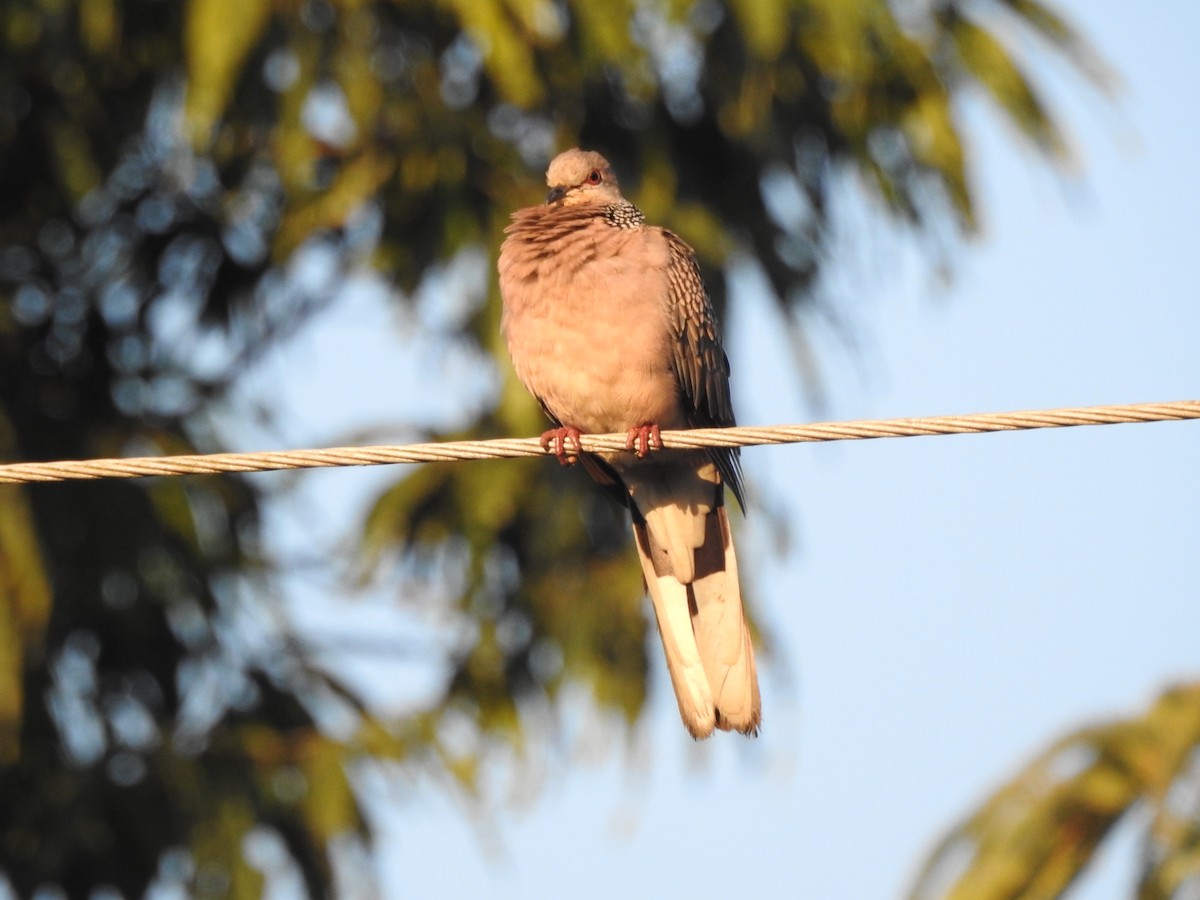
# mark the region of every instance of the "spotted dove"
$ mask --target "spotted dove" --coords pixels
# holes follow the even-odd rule
[[[643,212],[624,199],[608,162],[598,153],[572,149],[552,160],[546,176],[550,191],[545,204],[515,211],[500,253],[498,268],[503,304],[502,329],[516,372],[557,426],[542,437],[564,463],[579,458],[595,480],[619,493],[631,510],[635,539],[684,726],[696,738],[708,737],[715,728],[756,735],[762,717],[752,642],[743,614],[736,561],[723,492],[727,485],[744,507],[737,450],[663,450],[657,430],[734,424],[729,387],[729,369],[712,308],[692,249],[671,231],[645,224]],[[579,433],[628,432],[630,452],[580,454]]]

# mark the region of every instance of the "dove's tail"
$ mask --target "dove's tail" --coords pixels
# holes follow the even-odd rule
[[[714,728],[756,735],[761,721],[761,705],[752,641],[743,613],[736,558],[726,509],[719,499],[720,487],[703,478],[711,504],[681,502],[678,479],[673,485],[638,483],[633,489],[635,538],[648,590],[653,604],[671,678],[685,727],[695,738],[706,738]]]

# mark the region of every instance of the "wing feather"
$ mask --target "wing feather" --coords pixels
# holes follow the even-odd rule
[[[669,230],[660,229],[669,250],[668,273],[672,330],[675,338],[672,363],[693,427],[722,427],[735,425],[729,381],[730,367],[722,342],[711,300],[705,288],[694,252],[683,240]],[[745,509],[739,451],[735,448],[707,451],[741,506]]]

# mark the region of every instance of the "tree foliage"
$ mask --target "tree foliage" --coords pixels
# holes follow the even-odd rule
[[[1200,683],[1181,684],[1164,692],[1143,714],[1080,730],[1056,741],[943,838],[925,863],[909,896],[914,900],[1060,896],[1077,880],[1114,825],[1137,810],[1151,822],[1144,833],[1136,897],[1148,900],[1185,896],[1200,884]]]
[[[735,252],[763,269],[786,316],[808,300],[828,254],[832,194],[839,181],[857,182],[885,216],[920,233],[977,227],[961,104],[980,94],[1051,164],[1066,160],[1068,144],[1025,71],[1027,58],[1002,36],[1013,29],[1100,83],[1104,73],[1078,34],[1038,0],[904,4],[882,0],[438,0],[184,0],[11,0],[0,14],[0,459],[29,460],[220,450],[214,419],[247,366],[335,293],[306,291],[288,272],[295,260],[319,247],[345,272],[367,260],[408,295],[440,266],[473,249],[493,254],[509,210],[537,200],[539,172],[554,149],[577,143],[604,149],[620,172],[641,176],[631,194],[652,220],[674,227],[697,248],[718,301],[725,299],[723,263]],[[362,759],[433,765],[469,791],[486,746],[528,742],[527,711],[551,706],[564,683],[586,684],[599,707],[632,722],[645,702],[647,627],[623,521],[578,479],[533,463],[422,468],[381,495],[363,529],[367,565],[400,558],[453,590],[448,609],[464,626],[443,691],[426,711],[384,721],[294,642],[276,635],[247,640],[245,623],[270,605],[274,586],[258,550],[262,494],[252,481],[228,477],[0,488],[0,867],[20,896],[52,884],[77,897],[102,884],[139,896],[149,883],[180,884],[193,895],[258,896],[263,879],[242,848],[267,835],[283,844],[313,897],[331,893],[340,847],[371,837],[351,785],[351,767]],[[466,429],[475,436],[538,432],[539,414],[501,363],[496,402]],[[499,360],[495,290],[460,323],[460,340]],[[444,738],[447,716],[474,735],[467,752]],[[340,727],[319,727],[336,708]]]

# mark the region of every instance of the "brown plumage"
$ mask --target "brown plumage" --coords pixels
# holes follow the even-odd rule
[[[644,224],[642,212],[624,199],[609,165],[600,154],[574,149],[559,155],[548,168],[548,203],[515,212],[498,260],[504,307],[502,327],[517,374],[559,426],[543,439],[569,442],[578,433],[628,432],[642,451],[583,456],[584,467],[603,485],[622,488],[632,514],[636,543],[683,721],[692,736],[706,738],[714,728],[756,734],[762,717],[752,642],[744,620],[736,561],[724,499],[726,485],[742,503],[741,474],[736,450],[645,452],[659,429],[735,424],[729,392],[729,368],[711,306],[692,249],[670,231]]]

